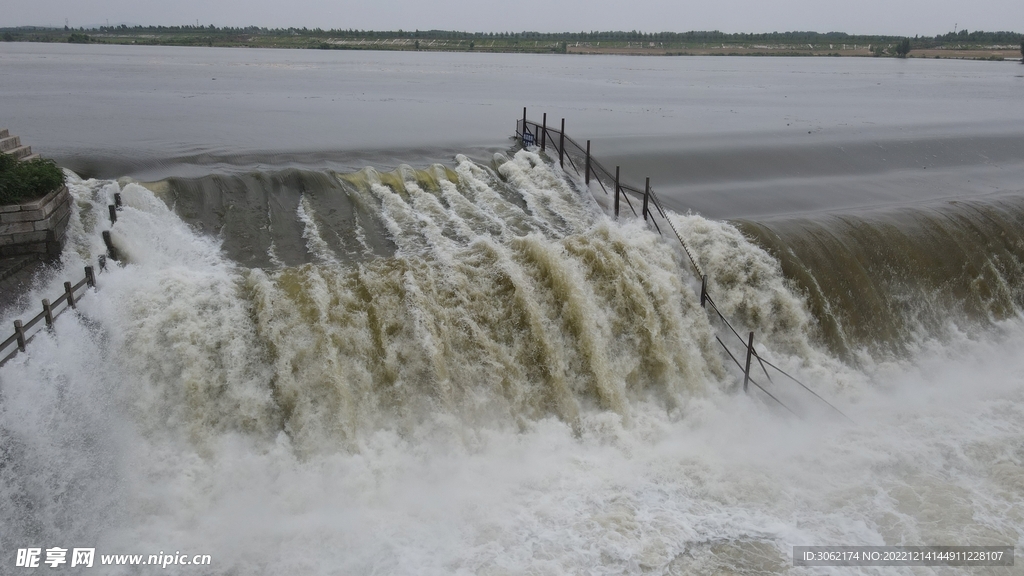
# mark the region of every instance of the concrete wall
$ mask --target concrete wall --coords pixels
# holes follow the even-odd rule
[[[63,246],[64,238],[70,216],[72,197],[65,185],[40,199],[22,204],[0,205],[0,257],[32,254],[51,257],[59,256]]]

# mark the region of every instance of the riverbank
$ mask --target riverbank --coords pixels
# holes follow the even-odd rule
[[[560,33],[483,33],[448,31],[371,31],[306,29],[222,28],[197,26],[167,27],[122,26],[87,29],[38,28],[34,27],[0,28],[0,37],[5,41],[181,46],[444,52],[595,54],[609,55],[695,56],[767,56],[894,57],[901,37],[831,33],[797,32],[762,34],[725,34],[717,32],[656,33],[620,32]],[[911,39],[911,58],[986,60],[1019,60],[1021,35],[1010,32],[973,32]]]
[[[800,46],[786,45],[727,45],[722,44],[711,46],[677,48],[655,47],[603,47],[595,45],[569,46],[566,53],[575,54],[631,55],[638,56],[744,56],[789,57],[801,56],[816,57],[875,57],[869,46],[849,45]],[[1020,60],[1021,56],[1019,50],[998,46],[966,48],[945,47],[911,51],[907,58],[917,58],[999,61],[1010,60]]]

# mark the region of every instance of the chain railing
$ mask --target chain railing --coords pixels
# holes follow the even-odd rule
[[[669,227],[686,254],[698,276],[704,276],[703,271],[689,247],[678,232],[669,218],[657,193],[650,185],[650,179],[646,178],[644,187],[633,186],[623,181],[620,176],[620,167],[616,165],[614,173],[593,157],[590,152],[591,143],[588,139],[585,148],[565,133],[563,118],[560,130],[548,127],[545,120],[539,124],[526,119],[524,108],[524,119],[517,121],[516,136],[526,146],[536,145],[544,152],[550,144],[558,153],[560,166],[564,169],[567,161],[573,170],[582,175],[587,186],[595,179],[606,195],[611,195],[609,188],[614,192],[613,214],[617,219],[620,215],[621,199],[625,201],[632,214],[651,223],[659,234],[664,235],[655,215],[659,216]],[[638,214],[631,200],[630,195],[636,200],[642,211]],[[653,204],[655,212],[649,207]]]
[[[545,153],[550,146],[557,152],[559,165],[565,170],[566,163],[583,178],[588,190],[594,193],[590,183],[595,180],[606,195],[610,195],[609,188],[614,191],[613,214],[616,219],[620,217],[620,198],[624,199],[634,216],[648,221],[661,236],[665,237],[657,221],[659,216],[669,226],[701,282],[700,304],[706,310],[708,303],[723,326],[738,339],[743,351],[735,355],[719,334],[715,338],[743,375],[743,388],[746,393],[752,384],[785,410],[796,415],[794,411],[751,375],[752,360],[756,359],[769,384],[777,386],[768,369],[797,385],[846,419],[851,419],[801,381],[762,357],[755,349],[753,330],[745,340],[714,302],[707,290],[708,279],[693,252],[679,233],[647,177],[643,188],[622,182],[620,166],[616,166],[614,174],[592,156],[590,139],[584,147],[565,133],[565,119],[561,120],[560,128],[548,127],[546,112],[539,123],[528,120],[525,107],[523,117],[516,122],[516,138],[525,148],[536,147]],[[631,195],[641,207],[639,215],[630,199]],[[738,357],[745,355],[745,363],[741,364]]]

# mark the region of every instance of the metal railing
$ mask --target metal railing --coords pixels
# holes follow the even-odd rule
[[[589,186],[592,180],[596,181],[606,194],[610,195],[609,188],[614,192],[613,214],[617,219],[620,215],[621,199],[625,201],[632,214],[651,223],[659,234],[664,234],[655,216],[659,216],[669,227],[686,254],[691,264],[699,276],[704,275],[701,267],[667,215],[660,199],[650,183],[650,178],[646,178],[644,188],[628,184],[622,180],[620,167],[616,165],[614,173],[591,155],[591,141],[587,139],[585,147],[565,133],[565,120],[561,120],[561,130],[547,126],[545,113],[542,123],[527,120],[524,107],[524,117],[516,123],[516,136],[525,146],[536,145],[544,152],[551,145],[558,153],[560,166],[564,169],[567,161],[573,170],[584,177],[585,183]],[[635,199],[641,210],[639,215],[629,196]],[[651,210],[652,203],[656,211]]]
[[[516,122],[516,139],[525,147],[537,146],[544,153],[550,145],[557,152],[559,165],[565,170],[566,161],[574,171],[583,177],[589,192],[591,180],[595,180],[607,195],[610,187],[614,192],[613,216],[617,219],[620,215],[620,198],[624,199],[635,217],[642,217],[653,226],[658,233],[664,237],[656,217],[660,217],[670,228],[701,282],[700,304],[706,310],[708,303],[723,326],[738,339],[743,351],[735,355],[721,336],[716,334],[716,339],[728,356],[743,373],[743,391],[748,393],[750,383],[788,412],[797,414],[751,375],[752,362],[755,358],[767,380],[773,387],[778,385],[772,378],[769,369],[797,385],[846,419],[851,419],[801,381],[762,357],[756,350],[754,344],[754,332],[749,332],[748,338],[744,339],[714,302],[707,290],[708,277],[668,216],[658,196],[650,184],[650,178],[646,178],[644,187],[633,186],[622,182],[620,166],[616,166],[614,174],[591,155],[591,141],[587,140],[584,147],[566,134],[564,117],[558,129],[547,126],[547,113],[544,114],[540,123],[528,120],[526,108],[523,108],[523,117]],[[642,208],[639,215],[631,200],[631,195]],[[745,355],[745,363],[741,364],[738,358]]]
[[[707,292],[707,276],[702,276],[701,300],[701,307],[706,309],[708,303],[719,319],[739,341],[744,348],[746,353],[745,365],[741,365],[738,360],[719,335],[716,334],[716,339],[730,358],[744,374],[743,391],[748,392],[751,383],[786,410],[794,414],[796,413],[754,379],[751,373],[751,362],[755,357],[769,383],[775,384],[768,370],[770,368],[780,375],[797,385],[846,419],[852,422],[849,417],[801,381],[762,357],[756,350],[754,346],[754,332],[750,331],[746,342],[716,305],[711,297]]]

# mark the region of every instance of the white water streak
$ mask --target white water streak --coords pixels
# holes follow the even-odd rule
[[[306,241],[308,251],[316,258],[318,262],[329,265],[337,265],[337,260],[329,246],[322,236],[318,225],[315,219],[315,212],[310,205],[305,195],[301,195],[296,211],[296,216],[304,225],[302,236]]]

